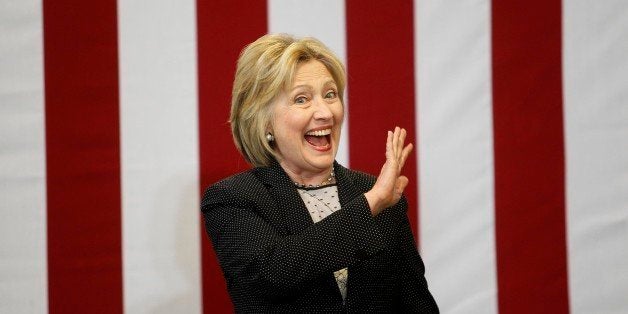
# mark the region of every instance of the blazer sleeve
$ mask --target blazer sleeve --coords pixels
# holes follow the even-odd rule
[[[317,224],[313,224],[300,233],[286,236],[281,234],[259,214],[260,203],[253,199],[247,199],[237,196],[232,188],[224,185],[216,184],[207,189],[203,199],[202,206],[206,229],[210,237],[227,281],[229,285],[248,285],[269,299],[280,298],[296,294],[308,286],[308,282],[370,256],[384,248],[382,236],[371,214],[366,198],[362,195],[350,201],[339,211],[332,214]]]
[[[418,252],[411,229],[407,215],[404,213],[400,225],[400,247],[399,276],[400,304],[404,313],[439,313],[439,309],[432,295],[428,289],[427,281],[424,276],[425,269],[424,264]]]

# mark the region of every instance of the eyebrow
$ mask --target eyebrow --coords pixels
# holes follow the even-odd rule
[[[302,88],[312,89],[312,86],[308,84],[300,84],[302,85],[297,85],[292,88],[291,88],[290,92],[292,92],[297,89]],[[333,85],[335,88],[337,85],[335,81],[336,80],[330,79],[323,83],[323,86],[326,86]]]

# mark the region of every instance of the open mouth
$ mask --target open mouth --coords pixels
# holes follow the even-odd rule
[[[325,151],[331,149],[331,129],[324,129],[322,130],[309,131],[305,135],[305,140],[317,150],[321,151]]]

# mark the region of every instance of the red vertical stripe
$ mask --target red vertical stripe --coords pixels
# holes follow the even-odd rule
[[[495,168],[495,217],[499,311],[505,313],[565,313],[569,311],[568,298],[565,225],[564,156],[562,101],[561,36],[561,1],[532,0],[528,1],[492,1],[493,96]]]
[[[352,168],[378,175],[385,159],[386,130],[393,130],[395,126],[404,127],[408,132],[408,141],[416,145],[414,65],[413,4],[411,0],[397,1],[392,6],[389,2],[372,0],[368,1],[346,0],[348,72],[349,113],[350,163]],[[418,205],[417,198],[417,181],[416,152],[413,153],[406,163],[403,173],[411,180],[405,191],[409,204],[408,215],[416,237]]]
[[[237,58],[243,47],[267,32],[267,16],[266,1],[261,0],[249,1],[240,0],[232,1],[205,1],[197,0],[198,65],[199,89],[199,134],[200,156],[200,178],[201,194],[208,185],[248,167],[235,148],[228,123],[230,109],[232,84],[235,72]],[[233,312],[233,307],[227,293],[225,283],[210,242],[205,232],[202,227],[202,296],[204,313]]]
[[[121,220],[118,77],[116,0],[92,1],[44,0],[44,33],[47,192],[49,313],[89,312],[94,313],[121,313],[123,308],[121,238]]]

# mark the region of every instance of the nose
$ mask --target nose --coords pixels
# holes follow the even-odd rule
[[[330,109],[328,104],[323,99],[317,98],[317,100],[315,103],[314,114],[313,116],[315,120],[324,120],[322,121],[330,120],[333,116],[332,112]]]

